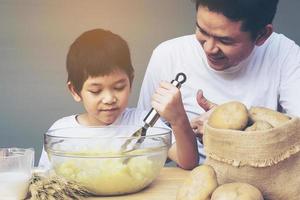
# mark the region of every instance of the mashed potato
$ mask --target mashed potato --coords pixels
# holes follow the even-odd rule
[[[123,158],[70,158],[61,160],[60,162],[54,163],[54,168],[57,174],[69,179],[79,182],[81,184],[91,191],[99,195],[114,195],[130,193],[138,191],[142,189],[152,182],[157,175],[164,164],[166,157],[166,153],[161,152],[154,154],[133,157],[126,163]]]

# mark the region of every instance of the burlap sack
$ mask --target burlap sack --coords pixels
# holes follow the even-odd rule
[[[205,163],[212,166],[216,172],[219,184],[234,182],[243,182],[251,184],[257,187],[263,193],[265,200],[300,200],[300,118],[293,118],[288,122],[280,127],[264,131],[248,132],[211,128],[208,124],[205,125],[204,138],[204,147],[207,157]]]

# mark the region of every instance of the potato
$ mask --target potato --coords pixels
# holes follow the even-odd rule
[[[215,171],[214,170],[211,166],[207,165],[202,165],[193,169],[189,175],[185,180],[183,184],[179,189],[177,195],[177,200],[210,200],[211,195],[215,189],[218,185]]]
[[[263,200],[263,197],[260,191],[255,187],[251,185],[246,183],[242,183],[234,182],[235,183],[230,183],[224,184],[220,186],[214,191],[212,195],[211,200]]]
[[[255,122],[250,126],[245,129],[245,131],[254,131],[265,130],[273,128],[273,126],[269,123],[266,121],[259,120]]]
[[[224,129],[243,130],[247,126],[248,120],[248,111],[245,105],[239,102],[234,101],[222,104],[215,108],[215,109],[210,116],[208,120],[208,123],[211,127],[216,128]]]
[[[266,121],[272,125],[273,127],[277,127],[280,126],[286,122],[290,120],[291,119],[287,116],[281,113],[267,108],[259,107],[251,107],[249,111],[249,117],[251,121],[255,122],[261,120]]]

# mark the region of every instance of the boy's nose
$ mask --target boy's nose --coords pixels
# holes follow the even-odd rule
[[[102,103],[107,104],[112,104],[117,102],[117,98],[112,94],[107,93],[106,95],[105,93],[102,99]]]

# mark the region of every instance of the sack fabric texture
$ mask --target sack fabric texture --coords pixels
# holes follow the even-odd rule
[[[221,184],[233,182],[243,182],[248,183],[258,188],[262,193],[265,200],[300,200],[300,118],[293,118],[281,126],[263,131],[253,131],[249,132],[224,129],[218,129],[210,127],[206,122],[203,139],[206,156],[205,164],[212,166],[215,170],[217,175],[218,183]]]

